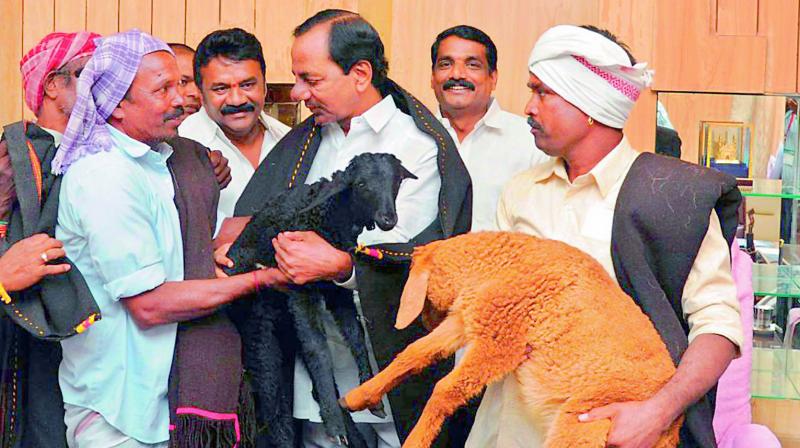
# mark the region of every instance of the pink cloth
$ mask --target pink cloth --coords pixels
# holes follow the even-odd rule
[[[716,401],[716,407],[713,425],[719,448],[736,448],[755,447],[764,448],[781,447],[780,442],[768,428],[762,425],[752,424],[752,416],[750,403],[751,395],[750,391],[752,363],[752,332],[754,300],[752,282],[752,261],[748,255],[740,250],[735,240],[731,251],[733,280],[736,284],[744,336],[740,357],[732,361],[719,380]]]
[[[100,38],[99,34],[84,31],[75,33],[66,33],[56,32],[47,35],[23,57],[20,63],[26,104],[32,112],[37,113],[41,106],[44,94],[44,82],[48,75],[74,59],[92,54],[95,48],[94,38]]]

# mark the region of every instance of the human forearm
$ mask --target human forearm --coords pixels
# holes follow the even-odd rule
[[[700,334],[691,342],[683,356],[675,374],[667,384],[649,400],[661,411],[665,422],[671,422],[684,412],[686,408],[700,399],[718,380],[736,354],[736,346],[729,340],[722,336],[714,334]]]
[[[156,288],[133,297],[121,299],[140,327],[147,328],[174,322],[179,322],[207,316],[223,305],[231,302],[242,296],[255,292],[257,288],[279,287],[285,284],[284,276],[276,269],[267,269],[220,279],[194,280],[164,283]]]

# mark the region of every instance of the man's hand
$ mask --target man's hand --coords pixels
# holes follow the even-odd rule
[[[70,264],[47,264],[49,260],[54,260],[65,256],[62,243],[46,234],[38,234],[17,242],[9,248],[7,252],[0,257],[0,282],[7,291],[19,291],[27,288],[37,283],[45,276],[61,274],[67,272],[70,268]]]
[[[629,402],[615,403],[594,409],[588,413],[579,416],[579,421],[584,422],[606,419],[610,419],[612,424],[607,441],[607,447],[620,448],[651,448],[655,445],[659,438],[672,422],[668,420],[667,412],[657,406],[651,401],[631,401]]]
[[[352,260],[348,254],[335,248],[314,232],[282,232],[272,242],[276,252],[276,261],[280,270],[294,283],[300,285],[315,281],[337,281],[342,282],[348,279],[352,272]]]
[[[13,175],[14,175],[6,142],[0,143],[0,220],[6,221],[9,219],[14,201],[16,197],[15,187]]]
[[[220,187],[220,189],[224,189],[230,182],[232,178],[231,175],[231,170],[228,164],[228,160],[223,156],[221,151],[215,150],[208,151],[209,158],[213,168],[215,176]]]
[[[232,268],[234,265],[233,261],[227,257],[227,253],[232,245],[234,243],[225,243],[217,248],[214,252],[215,267],[215,271],[217,278],[225,278],[229,276],[223,271],[223,268]]]

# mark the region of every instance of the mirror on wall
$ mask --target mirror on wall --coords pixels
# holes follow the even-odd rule
[[[755,344],[767,346],[792,344],[783,340],[790,308],[800,307],[800,245],[799,230],[800,176],[798,96],[681,93],[658,93],[656,151],[726,172],[736,177],[744,197],[740,208],[737,235],[739,244],[757,263],[753,268],[753,285],[756,297],[753,332]]]
[[[791,195],[800,195],[800,164],[797,159],[798,139],[797,98],[792,96],[689,93],[658,93],[656,151],[716,169],[737,177],[741,190],[746,196],[741,213],[739,237],[751,232],[754,239],[775,248],[766,261],[776,261],[779,246],[798,243],[797,202]]]

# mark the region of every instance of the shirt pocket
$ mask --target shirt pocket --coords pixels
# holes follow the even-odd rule
[[[580,228],[581,236],[588,239],[598,241],[607,242],[611,242],[611,235],[614,211],[612,207],[604,203],[597,203],[589,207]]]

